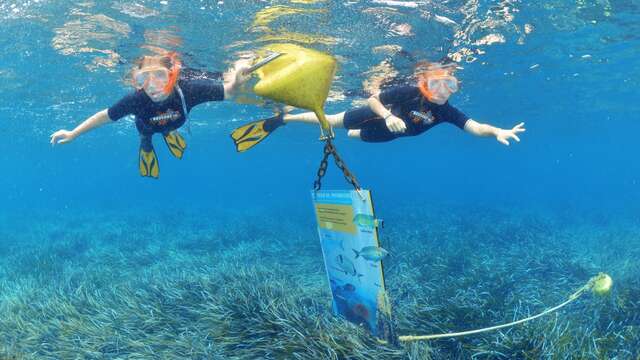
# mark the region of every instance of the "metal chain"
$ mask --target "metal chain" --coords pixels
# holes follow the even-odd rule
[[[357,180],[353,174],[349,170],[344,162],[337,152],[335,146],[332,144],[331,139],[327,139],[325,145],[323,153],[323,158],[317,173],[317,178],[314,182],[314,189],[317,191],[321,189],[321,181],[325,174],[327,169],[328,163],[328,156],[333,155],[336,166],[342,171],[345,178],[358,192],[360,190],[360,186]]]
[[[333,154],[336,166],[340,169],[341,169],[345,178],[356,190],[360,190],[360,186],[357,180],[347,167],[346,165],[335,149],[335,147],[333,147]]]
[[[328,166],[328,158],[332,151],[332,146],[329,139],[325,145],[323,153],[324,153],[323,158],[318,169],[317,174],[317,178],[314,182],[314,190],[319,191],[321,188],[321,181],[325,174]]]

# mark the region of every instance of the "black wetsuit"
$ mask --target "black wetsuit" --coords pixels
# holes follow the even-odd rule
[[[416,86],[397,86],[381,92],[379,98],[382,104],[389,108],[392,114],[405,122],[407,128],[405,132],[396,134],[390,131],[387,127],[384,119],[375,114],[367,105],[347,111],[344,116],[344,127],[348,129],[361,129],[360,136],[363,141],[370,142],[383,142],[390,141],[403,136],[416,136],[443,122],[449,122],[463,130],[469,117],[448,103],[440,105],[427,101]]]
[[[135,123],[144,143],[150,143],[151,137],[154,133],[168,133],[182,126],[186,120],[186,114],[184,114],[182,100],[175,88],[173,92],[167,99],[160,102],[153,102],[142,89],[125,96],[115,104],[108,109],[108,115],[111,120],[116,121],[127,115],[135,115]],[[224,101],[224,86],[217,73],[210,73],[202,72],[203,76],[192,76],[195,70],[185,69],[177,83],[184,96],[187,113],[196,105],[210,101]]]

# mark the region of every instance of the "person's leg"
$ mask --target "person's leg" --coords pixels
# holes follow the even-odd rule
[[[319,124],[319,121],[315,113],[311,112],[304,112],[306,113],[294,114],[288,114],[283,117],[283,121],[286,123],[293,122],[299,122],[313,124]],[[327,120],[332,127],[337,128],[344,128],[344,116],[345,112],[341,112],[341,113],[329,115],[326,115]]]
[[[349,138],[360,139],[361,141],[361,129],[350,129],[352,130],[348,130],[347,134]]]
[[[376,114],[367,106],[363,106],[349,111],[345,114],[343,123],[345,128],[348,129],[348,136],[351,138],[358,139],[367,142],[386,142],[394,139],[395,137],[386,126],[385,121]]]
[[[349,129],[347,133],[348,137],[369,142],[379,142],[390,141],[396,137],[387,129],[383,119],[379,117],[367,106],[362,107],[356,108],[340,113],[332,115],[327,115],[327,119],[332,127]],[[316,115],[312,112],[297,114],[286,114],[283,119],[285,123],[290,122],[299,122],[315,124],[319,123]]]
[[[140,134],[140,148],[144,150],[145,152],[149,152],[154,150],[152,140],[152,134]]]

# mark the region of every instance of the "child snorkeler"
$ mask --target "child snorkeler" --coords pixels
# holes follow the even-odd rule
[[[159,164],[152,142],[153,133],[161,133],[172,155],[181,159],[187,146],[184,139],[176,130],[186,123],[188,114],[195,105],[211,101],[221,101],[230,97],[239,86],[250,77],[248,64],[239,61],[224,76],[223,82],[217,74],[187,68],[183,69],[177,53],[173,52],[164,55],[146,56],[139,59],[131,73],[132,84],[135,90],[107,109],[101,110],[70,131],[62,129],[55,132],[49,137],[52,145],[69,143],[82,134],[88,131],[129,115],[135,115],[135,124],[141,139],[139,153],[139,172],[143,177],[159,178]]]
[[[521,141],[517,134],[525,131],[523,122],[510,129],[503,129],[487,124],[480,123],[470,118],[447,102],[449,97],[459,90],[459,83],[454,74],[456,67],[455,63],[444,64],[434,63],[426,63],[421,66],[416,86],[395,86],[370,97],[367,105],[332,115],[326,115],[331,127],[348,129],[348,136],[368,142],[387,142],[399,137],[420,135],[438,124],[448,122],[467,132],[477,136],[491,136],[504,145],[509,145],[509,140]],[[233,131],[232,137],[238,151],[246,151],[261,141],[280,126],[290,122],[298,122],[314,124],[320,123],[315,114],[311,112],[296,114],[287,114],[281,113],[271,118],[252,122]]]

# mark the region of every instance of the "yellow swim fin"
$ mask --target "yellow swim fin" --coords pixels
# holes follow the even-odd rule
[[[185,139],[182,136],[177,130],[175,130],[170,132],[163,135],[166,144],[169,150],[174,157],[181,159],[187,146]]]
[[[142,138],[140,147],[139,152],[139,171],[141,176],[146,177],[151,177],[157,179],[159,176],[159,166],[157,156],[153,147],[151,143],[151,137]]]
[[[272,132],[281,125],[284,125],[283,118],[283,114],[279,114],[270,118],[251,122],[236,129],[231,134],[231,136],[238,152],[243,152],[253,147],[263,140]]]

